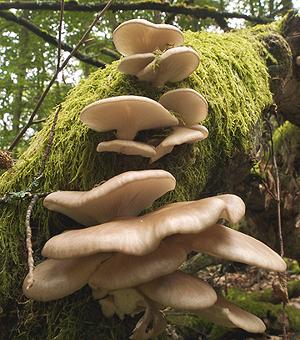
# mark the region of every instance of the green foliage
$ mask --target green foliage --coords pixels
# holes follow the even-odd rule
[[[271,104],[271,96],[268,85],[268,75],[262,52],[264,48],[261,42],[248,31],[222,35],[210,33],[201,33],[185,32],[185,42],[196,49],[201,59],[201,64],[197,71],[185,81],[156,89],[148,84],[136,82],[133,78],[120,74],[117,70],[118,63],[114,63],[103,70],[98,70],[72,90],[63,103],[56,128],[53,146],[39,190],[43,192],[58,190],[84,190],[92,188],[95,184],[127,170],[158,168],[170,171],[177,178],[177,186],[175,191],[163,197],[155,206],[168,202],[196,199],[209,181],[209,174],[223,176],[220,170],[236,150],[250,152],[254,142],[250,137],[253,129],[259,121],[262,110]],[[204,95],[209,103],[209,114],[204,124],[208,127],[210,134],[208,139],[198,144],[179,146],[171,153],[152,165],[146,160],[139,157],[130,157],[109,153],[97,154],[95,150],[97,142],[113,138],[113,133],[100,134],[89,130],[79,121],[79,114],[83,107],[96,100],[119,95],[141,95],[156,99],[168,90],[182,87],[189,87],[195,89]],[[6,317],[1,319],[10,338],[14,339],[27,334],[39,334],[41,339],[72,339],[84,333],[81,327],[90,321],[92,326],[85,331],[83,338],[90,339],[95,338],[94,334],[106,334],[111,323],[95,316],[95,312],[85,294],[81,292],[61,301],[46,304],[28,303],[23,306],[16,304],[20,297],[20,284],[25,276],[24,219],[28,202],[13,202],[1,206],[0,217],[0,282],[0,303],[6,312]],[[53,117],[52,113],[43,128],[35,137],[26,151],[13,169],[5,173],[0,179],[0,197],[8,192],[26,191],[37,174],[49,133]],[[40,203],[36,206],[33,217],[33,235],[36,261],[40,259],[40,249],[50,235],[65,228],[64,222],[59,215],[45,210]],[[151,132],[140,132],[138,139],[151,138]],[[111,328],[111,339],[123,339]],[[59,308],[63,308],[64,313],[57,314]],[[19,314],[15,315],[8,312],[17,310]]]

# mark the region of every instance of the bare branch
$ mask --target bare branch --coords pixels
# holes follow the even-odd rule
[[[255,16],[247,15],[235,12],[217,11],[216,9],[207,7],[195,7],[183,5],[172,5],[167,2],[147,1],[140,1],[142,2],[126,3],[116,3],[110,6],[110,10],[115,12],[120,10],[124,11],[143,10],[151,10],[169,13],[188,15],[198,19],[212,18],[220,22],[222,18],[224,19],[236,18],[243,19],[255,23],[261,24],[273,21],[269,18],[262,18]],[[60,11],[60,3],[42,2],[6,2],[0,4],[0,10],[19,9]],[[68,11],[95,12],[101,10],[106,6],[102,3],[94,4],[80,4],[75,1],[70,1],[65,4],[65,10]]]

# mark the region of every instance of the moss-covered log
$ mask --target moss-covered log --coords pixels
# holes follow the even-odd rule
[[[36,191],[45,192],[65,189],[72,190],[85,190],[124,171],[153,168],[160,168],[170,171],[177,179],[176,190],[162,198],[157,205],[167,202],[195,199],[208,194],[229,190],[239,191],[237,183],[241,182],[251,167],[250,160],[255,151],[260,133],[262,115],[272,103],[272,97],[270,89],[268,67],[280,64],[290,56],[282,38],[270,28],[264,28],[223,34],[185,32],[185,43],[194,47],[200,55],[201,64],[197,71],[185,81],[157,89],[121,74],[117,70],[117,62],[104,69],[97,71],[71,91],[62,106],[55,132],[55,136],[52,151],[43,176]],[[97,154],[95,150],[96,144],[100,141],[112,138],[112,133],[101,134],[88,130],[79,120],[79,114],[82,108],[95,100],[120,95],[141,95],[156,99],[168,90],[181,87],[190,87],[202,93],[209,102],[209,115],[205,123],[210,132],[209,139],[196,145],[186,145],[175,148],[173,153],[151,165],[144,159],[113,154]],[[88,288],[60,301],[43,304],[27,301],[22,295],[21,286],[26,270],[25,232],[24,221],[28,202],[24,200],[1,203],[0,218],[0,302],[2,310],[0,317],[0,328],[4,338],[17,339],[128,339],[130,321],[108,320],[103,318],[96,303],[92,301]],[[43,128],[35,137],[17,164],[0,178],[0,196],[10,192],[27,191],[38,172],[53,118],[53,113]],[[33,236],[36,262],[40,260],[40,249],[49,236],[66,228],[71,223],[57,214],[46,211],[40,202],[34,210],[33,223],[34,231]],[[271,55],[265,41],[275,41],[282,53],[276,56]],[[137,138],[144,140],[165,131],[141,132]],[[232,159],[239,156],[241,160],[238,165]],[[211,192],[203,193],[203,189]]]

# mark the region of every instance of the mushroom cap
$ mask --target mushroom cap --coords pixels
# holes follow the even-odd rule
[[[163,170],[145,170],[141,171],[129,171],[116,176],[110,179],[103,184],[88,191],[60,191],[49,194],[44,200],[43,204],[47,209],[61,213],[70,217],[78,222],[88,226],[93,225],[111,220],[117,217],[132,216],[136,216],[143,210],[151,206],[156,199],[175,188],[176,182],[175,178],[169,173]]]
[[[159,103],[151,99],[140,96],[118,96],[99,100],[85,107],[80,114],[81,121],[87,125],[91,129],[99,132],[103,132],[113,130],[117,130],[117,138],[119,139],[132,140],[138,131],[157,128],[169,127],[178,125],[178,119],[175,117]]]
[[[189,47],[182,46],[178,47],[172,48],[166,51],[149,64],[136,75],[139,80],[144,81],[152,82],[153,86],[163,86],[167,82],[177,82],[182,80],[188,77],[192,73],[196,70],[199,65],[199,57],[197,53],[193,49]]]
[[[208,131],[203,125],[201,131],[199,128],[195,129],[179,126],[181,127],[175,127],[170,135],[165,138],[156,148],[156,152],[155,156],[151,157],[150,163],[152,163],[169,153],[171,153],[174,148],[174,146],[179,145],[186,143],[191,144],[203,140],[208,137]]]
[[[118,253],[113,255],[111,259],[108,260],[100,266],[97,269],[91,276],[89,280],[89,285],[94,289],[102,288],[112,290],[136,286],[143,283],[148,282],[158,277],[174,272],[186,259],[187,253],[183,247],[171,240],[162,241],[158,248],[151,253],[143,256],[137,256]]]
[[[261,319],[250,313],[243,310],[227,300],[221,296],[218,296],[217,302],[211,307],[197,311],[196,314],[207,319],[208,320],[219,325],[232,328],[240,328],[245,330],[251,333],[263,333],[266,329],[265,325]]]
[[[207,117],[208,111],[208,106],[207,102],[203,96],[195,90],[187,88],[181,88],[173,90],[167,92],[160,97],[159,102],[163,106],[170,111],[173,111],[181,115],[185,125],[191,125],[196,124],[203,121]]]
[[[23,293],[29,298],[39,301],[46,301],[57,300],[73,293],[86,285],[90,276],[96,269],[99,264],[112,255],[108,254],[98,254],[81,258],[60,260],[48,259],[39,264],[34,270],[33,274],[34,276],[34,284],[28,289],[28,274],[23,283]]]
[[[111,140],[113,141],[108,141],[99,143],[97,147],[97,152],[115,152],[127,155],[136,155],[144,157],[153,157],[156,155],[156,151],[154,147],[150,145],[141,142],[122,140]]]
[[[213,225],[215,225],[220,218],[224,218],[232,223],[236,223],[244,216],[245,206],[243,202],[238,196],[232,195],[221,195],[196,201],[170,204],[154,212],[138,217],[119,220],[110,222],[100,225],[79,230],[75,230],[67,231],[62,234],[53,237],[47,241],[42,251],[43,256],[54,258],[63,258],[80,257],[102,252],[119,252],[134,255],[145,255],[155,250],[163,239],[174,234],[198,233]]]
[[[155,59],[155,54],[153,53],[139,53],[141,54],[136,54],[125,57],[124,58],[120,60],[120,62],[118,66],[119,71],[125,74],[131,75],[135,76],[136,75],[141,71],[150,63]]]
[[[197,310],[203,308],[207,308],[213,305],[217,300],[217,296],[212,287],[199,279],[179,271],[163,276],[144,284],[138,286],[138,290],[142,292],[147,297],[167,307],[172,307],[181,310]]]
[[[184,38],[182,32],[177,28],[171,25],[165,24],[155,24],[143,19],[133,19],[123,23],[116,28],[113,33],[113,41],[118,52],[125,56],[140,53],[152,52],[158,49],[162,51],[171,46],[178,46],[183,44]]]
[[[192,249],[194,251],[205,253],[214,256],[229,260],[248,264],[249,265],[257,266],[268,270],[277,271],[286,271],[286,263],[279,255],[266,245],[260,241],[250,236],[229,228],[222,225],[215,225],[196,235],[190,235],[189,240],[186,238]]]

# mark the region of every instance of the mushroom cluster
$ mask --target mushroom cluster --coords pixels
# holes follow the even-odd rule
[[[250,332],[264,332],[265,326],[260,319],[227,301],[205,282],[178,270],[191,253],[198,252],[275,271],[285,271],[286,265],[280,256],[260,241],[224,225],[219,222],[239,223],[245,212],[245,205],[238,196],[228,194],[187,202],[171,203],[151,212],[142,214],[144,210],[151,207],[154,201],[175,188],[176,180],[170,173],[163,170],[127,171],[88,191],[61,191],[52,193],[44,199],[44,206],[49,210],[61,213],[81,224],[83,228],[66,231],[49,239],[42,250],[42,255],[47,258],[34,269],[34,285],[29,285],[29,275],[24,279],[23,292],[29,298],[40,301],[49,301],[59,299],[71,294],[88,284],[92,290],[93,297],[98,300],[104,315],[110,317],[116,313],[121,319],[127,314],[132,315],[145,311],[133,332],[132,339],[149,339],[161,333],[166,326],[163,310],[167,307],[182,311],[195,313],[223,326],[242,328]],[[207,129],[200,124],[208,114],[208,103],[199,93],[191,89],[176,89],[163,94],[157,102],[149,98],[129,95],[103,99],[86,106],[79,117],[91,129],[101,132],[116,130],[117,139],[100,143],[97,147],[97,152],[116,152],[147,157],[153,162],[171,152],[176,145],[201,141],[209,135]],[[138,79],[150,81],[157,86],[169,81],[174,82],[186,78],[198,65],[199,59],[194,50],[183,46],[183,34],[176,28],[169,25],[156,25],[143,20],[131,20],[120,25],[113,33],[114,42],[119,52],[125,56],[119,64],[119,70],[127,74],[136,75]],[[145,143],[134,140],[139,130],[166,128],[172,130],[164,139],[155,144],[149,140]]]
[[[182,46],[184,41],[182,32],[174,26],[166,24],[154,24],[146,20],[140,19],[134,19],[125,22],[117,27],[113,34],[113,39],[116,49],[124,56],[119,65],[119,70],[123,73],[137,77],[139,80],[151,82],[155,86],[162,86],[167,82],[175,82],[183,80],[191,74],[199,65],[199,55],[190,47]]]
[[[206,118],[208,110],[208,106],[206,100],[197,92],[191,89],[182,88],[170,91],[161,96],[158,102],[148,98],[139,96],[119,96],[100,100],[89,105],[82,110],[80,117],[81,121],[90,128],[96,131],[101,132],[116,130],[117,139],[110,141],[101,142],[97,147],[97,152],[115,152],[127,155],[137,155],[150,158],[150,163],[154,162],[172,151],[175,145],[180,145],[184,143],[195,143],[208,137],[208,130],[203,126],[198,124]],[[139,130],[143,130],[172,127],[170,134],[157,145],[151,145],[151,140],[148,144],[133,140]]]
[[[145,209],[150,207],[155,200],[175,188],[175,178],[169,173],[163,170],[127,171],[86,192],[59,191],[48,195],[44,201],[44,206],[50,210],[62,213],[87,227],[82,229],[70,230],[55,236],[47,241],[42,251],[42,255],[49,258],[36,267],[34,273],[34,285],[29,287],[25,278],[23,289],[26,296],[39,301],[48,301],[58,299],[71,294],[87,284],[92,288],[94,297],[98,299],[104,314],[109,317],[116,313],[120,316],[146,311],[133,333],[132,339],[147,339],[161,332],[166,325],[161,309],[171,307],[177,310],[188,311],[201,315],[220,324],[232,327],[240,327],[252,332],[263,332],[265,328],[263,322],[256,317],[240,309],[216,294],[213,288],[199,279],[177,270],[191,252],[199,252],[272,270],[281,271],[285,270],[286,265],[280,256],[258,240],[218,223],[221,219],[231,223],[238,223],[245,213],[244,203],[238,196],[226,194],[190,202],[180,202],[169,204],[153,212],[138,216]]]

